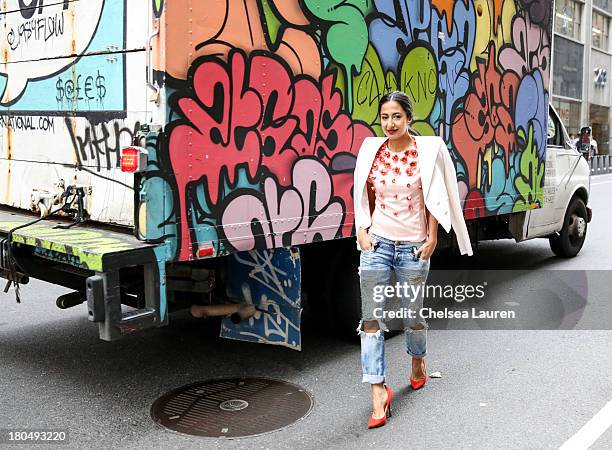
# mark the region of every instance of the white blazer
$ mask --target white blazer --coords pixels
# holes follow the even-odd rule
[[[423,192],[426,208],[437,220],[448,234],[452,228],[455,232],[459,248],[462,254],[473,255],[472,247],[463,214],[459,194],[455,168],[447,147],[445,143],[440,137],[420,136],[415,136],[418,150],[419,165]],[[359,152],[354,173],[354,207],[356,232],[361,228],[368,229],[372,223],[366,184],[376,153],[387,138],[383,137],[369,137],[364,140]]]

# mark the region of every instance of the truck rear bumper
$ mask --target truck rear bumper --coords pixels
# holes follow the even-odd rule
[[[0,277],[10,279],[15,272],[8,269],[7,259],[9,246],[11,255],[18,268],[17,281],[25,282],[29,276],[79,291],[87,301],[89,320],[98,324],[101,339],[109,341],[140,330],[162,326],[168,324],[165,283],[165,244],[152,244],[140,241],[128,233],[82,224],[69,229],[60,228],[70,224],[58,219],[49,219],[14,230],[18,227],[34,221],[38,218],[20,210],[0,208],[0,238],[4,243],[4,250],[0,259]],[[11,241],[6,238],[13,229]],[[130,305],[129,310],[121,305]]]

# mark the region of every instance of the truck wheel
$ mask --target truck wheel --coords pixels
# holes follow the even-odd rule
[[[359,260],[359,253],[356,247],[355,239],[337,239],[339,240],[312,243],[301,248],[302,274],[302,286],[306,293],[304,299],[307,304],[304,310],[310,313],[305,319],[317,333],[357,340],[358,336],[355,330],[361,318],[361,306],[360,285],[358,272]]]
[[[570,202],[564,218],[563,226],[559,234],[549,238],[550,248],[558,257],[569,258],[576,256],[583,246],[586,237],[587,227],[587,213],[586,206],[583,200],[578,197],[574,197]]]
[[[347,240],[349,244],[339,256],[336,260],[336,264],[335,279],[333,280],[332,295],[332,301],[336,326],[343,337],[352,338],[358,336],[356,330],[361,318],[361,304],[360,281],[358,272],[360,257],[359,252],[356,248],[355,241],[351,239]]]

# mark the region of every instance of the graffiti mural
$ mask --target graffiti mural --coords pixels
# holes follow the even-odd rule
[[[78,168],[89,167],[95,168],[98,172],[104,169],[107,170],[115,169],[120,167],[120,149],[126,144],[141,142],[135,142],[138,131],[141,125],[137,120],[133,126],[127,128],[120,120],[110,121],[105,121],[98,124],[89,122],[84,129],[82,134],[75,133],[70,118],[64,118],[65,126],[70,136],[70,140],[73,146],[75,156]]]
[[[200,245],[213,245],[217,255],[257,249],[269,249],[350,236],[354,233],[352,203],[352,173],[358,148],[365,137],[381,133],[377,111],[378,99],[392,89],[402,89],[413,98],[415,109],[414,128],[423,135],[440,134],[448,144],[456,166],[465,213],[467,219],[526,210],[542,205],[551,46],[551,2],[519,0],[359,0],[343,1],[217,0],[206,6],[179,0],[164,3],[154,0],[155,20],[164,24],[165,65],[154,68],[166,74],[167,124],[158,153],[166,165],[160,172],[173,194],[172,212],[159,227],[176,224],[176,259],[191,260]],[[188,33],[183,32],[186,17],[192,23],[206,16],[206,26],[193,26]]]
[[[13,0],[3,2],[2,20],[6,23],[6,32],[0,43],[0,50],[3,57],[0,63],[0,113],[12,111],[40,113],[69,111],[74,112],[103,111],[125,113],[125,57],[116,53],[125,48],[125,29],[115,24],[125,24],[125,0],[54,1],[56,2]]]
[[[248,60],[242,51],[231,51],[228,64],[215,57],[203,57],[194,65],[189,77],[192,81],[189,96],[179,90],[168,101],[184,119],[175,121],[167,128],[169,157],[178,188],[180,217],[187,217],[195,209],[201,212],[191,227],[188,221],[181,221],[182,234],[181,259],[188,259],[193,247],[189,230],[204,222],[220,224],[215,235],[207,240],[223,240],[226,251],[249,250],[256,247],[244,244],[264,236],[254,236],[248,225],[237,229],[234,224],[255,222],[264,228],[269,226],[271,216],[279,234],[277,247],[289,242],[310,242],[317,237],[330,239],[351,234],[351,225],[344,226],[343,216],[352,201],[350,190],[355,157],[363,138],[373,134],[365,124],[352,121],[350,116],[342,110],[342,95],[334,87],[334,75],[330,74],[318,82],[305,75],[294,81],[290,71],[280,60],[253,52]],[[260,186],[275,196],[258,202],[261,208],[241,208],[240,204],[251,200],[255,196],[261,199],[260,190],[238,185],[241,173],[250,186]],[[182,192],[198,190],[203,193],[204,198],[182,196]],[[202,162],[203,171],[196,172],[181,170]],[[292,220],[290,224],[279,224],[284,219]],[[288,204],[291,210],[280,210]],[[307,235],[305,240],[297,235]]]

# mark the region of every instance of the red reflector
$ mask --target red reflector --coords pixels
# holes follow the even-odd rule
[[[214,255],[214,248],[211,244],[211,246],[200,247],[197,251],[197,257],[199,258],[203,258],[210,257]]]
[[[125,147],[121,149],[121,153],[120,166],[122,171],[132,173],[145,171],[147,169],[148,161],[148,152],[144,147],[132,146],[130,147]]]
[[[135,172],[140,169],[139,165],[140,159],[140,151],[135,148],[130,147],[122,149],[120,165],[121,165],[121,172]]]

